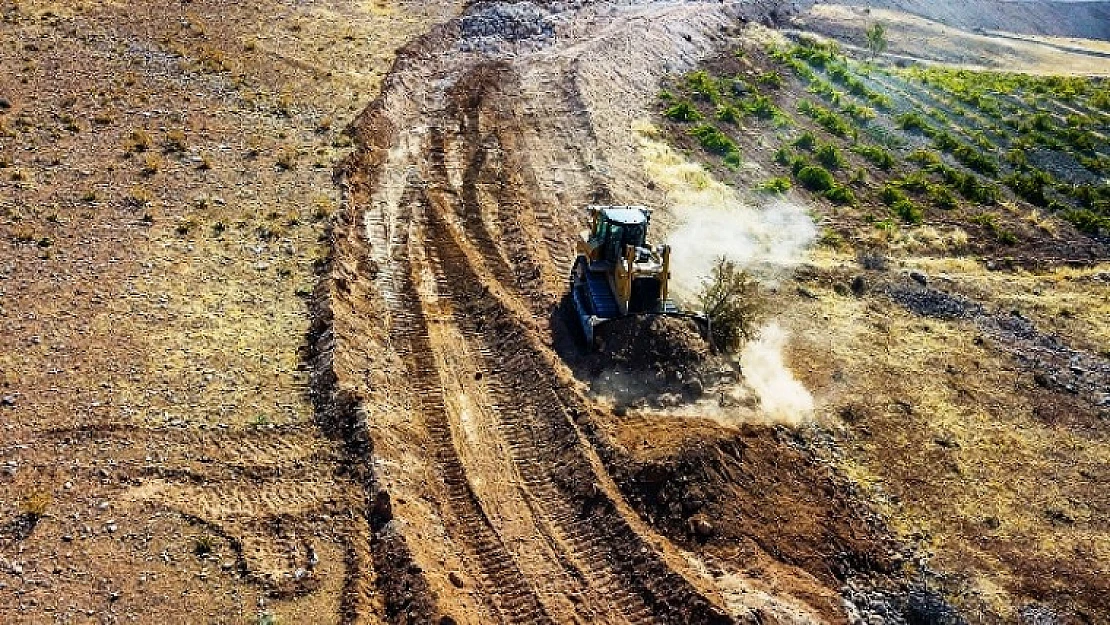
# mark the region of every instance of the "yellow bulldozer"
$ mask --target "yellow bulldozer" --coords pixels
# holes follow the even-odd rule
[[[671,248],[665,244],[651,245],[646,241],[652,210],[641,206],[609,206],[591,205],[586,208],[590,221],[590,229],[582,232],[577,243],[577,257],[571,272],[570,285],[573,302],[587,345],[591,348],[596,345],[596,328],[607,322],[632,315],[665,315],[693,318],[707,334],[709,321],[703,315],[684,312],[668,297],[670,276]]]

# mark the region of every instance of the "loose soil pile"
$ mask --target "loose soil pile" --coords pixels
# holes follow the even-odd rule
[[[638,316],[614,320],[598,328],[599,348],[598,366],[605,368],[620,368],[632,371],[692,371],[707,361],[710,356],[708,344],[701,334],[696,322],[690,319],[662,316]]]

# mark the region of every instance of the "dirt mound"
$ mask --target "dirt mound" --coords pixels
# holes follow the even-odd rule
[[[620,368],[633,371],[686,370],[692,369],[706,362],[709,357],[709,346],[700,333],[697,325],[693,320],[677,317],[649,316],[645,317],[631,317],[612,321],[598,328],[600,364],[606,368]]]
[[[820,612],[820,617],[837,622],[843,615],[839,590],[849,579],[861,589],[902,585],[895,577],[898,563],[907,557],[873,510],[862,499],[854,487],[820,461],[801,438],[780,428],[745,425],[738,432],[719,430],[715,436],[682,437],[681,427],[667,418],[629,419],[621,437],[625,448],[635,450],[616,463],[615,477],[631,503],[663,534],[678,543],[712,555],[711,561],[722,568],[721,577],[740,562],[740,577],[777,579],[782,595],[792,595]],[[659,447],[672,440],[671,450]]]

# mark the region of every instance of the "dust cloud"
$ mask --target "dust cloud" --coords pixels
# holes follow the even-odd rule
[[[805,260],[807,250],[817,237],[816,224],[803,206],[784,199],[774,199],[757,206],[745,201],[735,189],[718,181],[706,170],[658,140],[658,131],[648,124],[638,124],[636,130],[647,174],[665,192],[676,223],[666,240],[672,247],[672,294],[687,307],[692,307],[699,289],[709,275],[717,258],[723,257],[735,262],[765,284],[775,285],[791,269]],[[759,402],[759,418],[789,425],[797,425],[813,416],[814,398],[786,366],[783,351],[789,339],[788,332],[772,320],[743,350],[740,361],[744,376],[735,391],[740,394],[752,394]],[[739,411],[735,419],[751,420],[751,416]]]
[[[718,181],[706,170],[655,138],[656,131],[647,124],[636,127],[648,176],[665,191],[677,223],[666,240],[672,247],[672,271],[675,296],[689,304],[718,257],[728,258],[766,282],[774,282],[788,270],[804,260],[806,251],[816,238],[818,228],[803,206],[784,199],[771,199],[757,207],[743,200],[735,189]]]
[[[743,349],[740,360],[745,382],[759,399],[762,412],[772,421],[794,426],[798,425],[812,416],[814,411],[814,398],[802,383],[795,378],[784,361],[783,352],[789,336],[777,323],[772,322],[763,328],[755,340],[749,342]]]

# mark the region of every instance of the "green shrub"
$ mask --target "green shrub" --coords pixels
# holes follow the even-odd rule
[[[664,111],[664,115],[669,119],[680,122],[690,122],[699,121],[704,118],[702,115],[692,103],[687,100],[680,100],[669,107]]]
[[[899,128],[908,131],[917,131],[924,132],[932,129],[923,116],[916,112],[909,112],[897,116],[895,120]]]
[[[947,152],[952,152],[960,146],[960,144],[953,135],[946,131],[936,130],[932,130],[928,134],[933,140],[933,145],[938,149]]]
[[[1106,215],[1110,215],[1110,185],[1103,185],[1097,186],[1090,184],[1078,184],[1076,185],[1066,185],[1063,190],[1064,193],[1078,201],[1083,207],[1091,209],[1096,209],[1096,211]]]
[[[885,204],[892,207],[896,202],[909,200],[906,195],[900,188],[890,183],[887,183],[880,192],[880,200]]]
[[[806,189],[816,192],[825,192],[831,190],[835,185],[835,179],[829,171],[820,166],[811,165],[802,167],[796,174],[799,181]]]
[[[796,155],[791,158],[789,165],[793,176],[798,176],[801,170],[809,166],[809,162],[801,155]]]
[[[760,119],[771,119],[785,115],[781,110],[777,108],[769,97],[758,94],[755,94],[744,102],[745,110],[750,114]]]
[[[1009,149],[1004,158],[1012,166],[1017,169],[1022,170],[1028,169],[1030,166],[1026,151],[1019,149]]]
[[[1036,206],[1047,207],[1049,203],[1045,190],[1046,185],[1050,185],[1052,181],[1051,175],[1039,170],[1032,170],[1028,173],[1015,173],[1008,176],[1004,181],[1019,197]]]
[[[820,78],[814,77],[807,90],[809,92],[819,96],[824,100],[838,107],[846,96],[846,95],[836,89],[830,84]]]
[[[776,89],[781,88],[784,84],[784,79],[780,73],[773,71],[770,71],[759,74],[755,80],[760,84]]]
[[[884,171],[888,171],[893,168],[895,161],[894,156],[887,150],[877,145],[861,143],[851,147],[852,151],[864,157],[864,158]]]
[[[1088,209],[1071,209],[1061,213],[1061,217],[1065,220],[1071,223],[1080,231],[1093,236],[1100,234],[1101,231],[1110,231],[1110,218],[1096,213]]]
[[[761,184],[756,188],[760,191],[768,193],[784,193],[792,188],[792,184],[789,178],[783,177],[775,177]]]
[[[921,224],[924,219],[924,214],[922,210],[909,199],[904,198],[896,201],[891,204],[891,210],[896,215],[904,222],[912,224]]]
[[[996,237],[1001,242],[1007,245],[1012,245],[1018,241],[1018,237],[1012,232],[1001,227],[998,222],[997,217],[994,213],[982,213],[971,218],[970,221],[984,227]]]
[[[833,170],[842,168],[848,163],[839,150],[834,145],[822,143],[817,148],[815,152],[815,157],[818,162],[825,167]]]
[[[806,131],[791,143],[792,145],[800,149],[811,150],[816,146],[817,141],[815,136],[811,131]]]
[[[704,124],[694,128],[689,131],[690,134],[698,139],[704,149],[710,152],[723,156],[731,153],[738,152],[735,142],[724,133],[714,126],[710,124]]]
[[[720,83],[704,70],[698,70],[687,75],[685,80],[687,88],[694,95],[695,99],[718,103],[721,97]]]
[[[804,115],[811,118],[829,133],[841,137],[847,137],[853,135],[853,130],[849,124],[836,114],[829,110],[808,100],[801,100],[798,105],[798,110]]]
[[[894,182],[903,189],[913,192],[920,193],[927,191],[931,183],[925,173],[920,171],[915,171]]]
[[[731,104],[723,104],[718,107],[716,115],[716,118],[720,121],[735,125],[739,124],[743,116],[743,112],[735,106]]]
[[[853,206],[857,204],[857,199],[854,193],[849,187],[840,185],[835,185],[824,193],[825,197],[834,203],[840,205],[844,205]]]
[[[930,201],[939,208],[948,210],[957,208],[959,205],[957,198],[946,186],[933,184],[929,186],[927,190],[927,194]]]
[[[956,171],[948,183],[958,190],[962,196],[971,201],[980,204],[997,204],[1001,196],[1001,192],[997,185],[983,182],[973,174],[964,174]]]
[[[789,165],[792,161],[793,157],[793,153],[786,147],[782,146],[774,153],[774,160],[777,164],[785,166]]]
[[[1093,157],[1079,157],[1080,164],[1093,173],[1100,175],[1105,175],[1110,174],[1110,158],[1102,155],[1096,155]]]
[[[972,147],[964,144],[959,144],[952,152],[956,159],[969,168],[981,174],[995,176],[999,175],[999,165],[995,160]]]
[[[704,312],[711,322],[713,344],[718,348],[727,352],[737,352],[745,341],[753,337],[767,309],[767,303],[759,288],[758,282],[733,262],[722,257],[716,260],[711,275],[704,279],[698,298]]]
[[[858,122],[865,122],[874,119],[876,115],[875,111],[868,107],[858,105],[854,103],[849,103],[842,108],[843,112]]]
[[[908,155],[907,160],[912,163],[917,164],[925,168],[941,165],[942,161],[940,155],[935,152],[923,149],[918,149]]]

